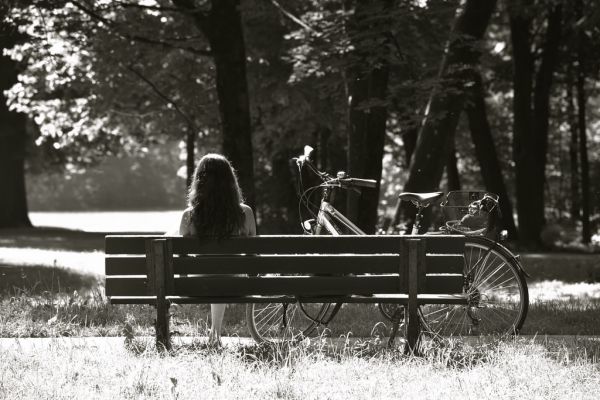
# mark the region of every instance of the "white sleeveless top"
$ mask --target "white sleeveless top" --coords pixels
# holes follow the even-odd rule
[[[244,224],[240,232],[240,236],[256,236],[256,225],[252,209],[248,206],[244,204],[240,204],[244,214]],[[191,212],[192,208],[190,207],[183,211],[178,234],[184,236],[196,236],[196,230],[191,220]]]

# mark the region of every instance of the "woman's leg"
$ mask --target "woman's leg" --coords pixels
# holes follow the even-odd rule
[[[211,304],[211,329],[209,337],[209,343],[219,345],[221,344],[221,335],[222,323],[226,306],[226,304]]]

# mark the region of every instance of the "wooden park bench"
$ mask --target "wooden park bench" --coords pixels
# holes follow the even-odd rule
[[[303,303],[393,303],[406,305],[408,310],[407,345],[413,351],[417,345],[420,332],[418,306],[422,304],[466,303],[466,297],[462,294],[464,237],[443,235],[418,236],[263,236],[234,238],[221,241],[195,238],[143,236],[106,236],[106,295],[112,304],[151,304],[157,308],[156,329],[157,345],[170,349],[169,318],[169,305],[175,303],[291,303],[299,300]],[[275,276],[259,276],[274,273],[281,275]]]

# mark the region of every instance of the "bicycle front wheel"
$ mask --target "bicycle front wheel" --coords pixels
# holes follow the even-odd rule
[[[523,325],[528,309],[528,290],[523,271],[517,261],[509,250],[499,244],[484,238],[472,237],[466,240],[464,252],[464,283],[463,292],[467,295],[468,303],[464,305],[424,305],[420,307],[421,318],[426,331],[444,336],[508,334],[517,334]]]
[[[327,313],[330,307],[330,303],[258,303],[248,304],[246,310],[246,319],[250,334],[257,343],[271,342],[269,343],[278,343],[283,341],[300,340],[313,334]]]

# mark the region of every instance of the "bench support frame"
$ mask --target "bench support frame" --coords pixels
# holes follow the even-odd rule
[[[181,275],[182,263],[181,257],[174,258],[174,245],[177,249],[175,254],[208,254],[208,263],[199,266],[203,268],[207,265],[211,273],[221,274],[220,269],[215,269],[215,260],[211,254],[220,254],[221,248],[225,248],[225,260],[229,260],[228,268],[232,268],[230,254],[238,255],[239,248],[233,239],[228,243],[219,243],[219,248],[210,243],[201,245],[213,250],[198,249],[196,242],[186,243],[187,238],[144,237],[140,247],[133,254],[146,254],[139,269],[126,269],[127,273],[123,274],[115,273],[114,260],[110,258],[111,274],[107,257],[107,275],[118,275],[110,282],[116,282],[109,286],[107,281],[107,294],[113,304],[153,304],[156,308],[156,345],[158,350],[171,351],[169,304],[235,303],[288,302],[300,301],[304,303],[337,303],[341,301],[351,303],[393,303],[405,308],[405,319],[407,323],[405,353],[418,355],[422,328],[419,316],[419,304],[462,304],[466,302],[465,296],[457,292],[445,292],[431,284],[433,278],[426,278],[429,258],[433,260],[434,268],[440,264],[437,259],[426,252],[451,258],[456,250],[460,251],[463,242],[451,241],[458,249],[435,248],[432,252],[431,241],[442,238],[403,237],[397,243],[395,237],[378,237],[375,252],[381,251],[388,267],[381,267],[380,259],[375,264],[379,274],[398,274],[397,280],[381,286],[372,274],[352,271],[353,284],[363,279],[367,282],[377,282],[377,288],[383,287],[385,291],[367,293],[382,293],[364,295],[351,293],[361,293],[362,285],[353,287],[356,292],[339,293],[339,285],[336,290],[335,283],[348,273],[332,264],[328,264],[329,260],[320,260],[325,269],[331,266],[333,287],[331,293],[326,294],[330,284],[325,285],[320,281],[325,294],[311,288],[306,292],[299,291],[295,296],[281,290],[271,292],[268,285],[256,285],[256,277],[242,283],[239,276],[231,279],[238,287],[243,288],[239,295],[232,293],[222,295],[205,286],[200,290],[191,293],[188,285],[182,291],[181,280],[188,279],[186,275]],[[301,254],[305,251],[312,255],[312,245],[306,251],[305,240],[324,241],[339,244],[327,238],[307,238],[303,236],[297,239],[292,237],[276,238],[268,240],[283,242],[283,254]],[[267,256],[274,254],[257,238],[239,239],[242,249],[246,248],[249,254],[262,254],[261,249],[266,249]],[[142,286],[134,286],[134,294],[128,295],[129,287],[122,275],[140,275],[140,272],[147,274]],[[107,237],[107,254],[125,254],[123,260],[127,260],[130,254],[123,247],[119,247],[121,242],[113,239],[109,242]],[[349,244],[342,242],[343,246],[336,249],[325,248],[324,254],[348,253]],[[261,268],[271,268],[268,262],[266,267],[260,262],[251,264],[250,270],[260,274]],[[394,323],[392,333],[388,344],[392,344],[400,324],[399,317]],[[258,296],[251,290],[255,287],[266,290],[263,295]],[[345,241],[366,240],[373,241],[375,238],[356,237]],[[359,257],[372,251],[363,247],[358,251]],[[178,275],[174,275],[174,259],[177,264]],[[398,258],[388,258],[387,253],[396,254]],[[386,247],[378,247],[381,240],[387,243]],[[119,266],[129,267],[128,262],[121,262]],[[140,282],[140,277],[133,277],[132,282]],[[434,270],[433,275],[440,274],[439,268]],[[223,272],[227,274],[236,274],[241,272],[232,272]],[[454,286],[456,280],[447,280]],[[289,281],[279,280],[285,284]],[[320,253],[318,246],[315,252]],[[449,275],[455,274],[454,269]],[[315,272],[309,271],[309,276]],[[290,292],[294,293],[291,285]]]

